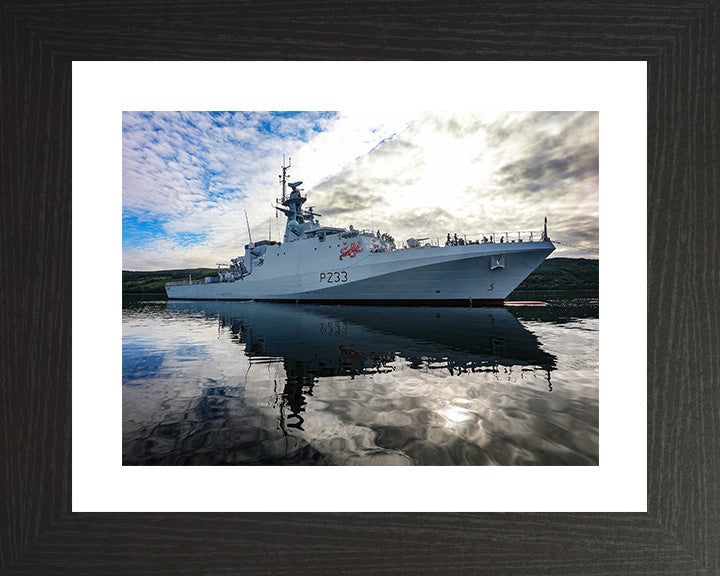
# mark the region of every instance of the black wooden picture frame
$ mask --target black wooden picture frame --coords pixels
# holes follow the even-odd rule
[[[0,279],[0,568],[1,574],[287,574],[459,573],[464,574],[720,574],[720,391],[718,211],[720,192],[720,13],[718,0],[681,2],[510,2],[350,1],[338,3],[163,2],[47,3],[7,0],[0,7],[0,251],[3,269]],[[74,60],[645,60],[648,67],[648,513],[414,514],[275,513],[271,514],[95,514],[71,512],[71,448],[72,306],[72,242],[71,67]],[[287,507],[313,487],[294,484],[292,470],[278,470],[278,498],[287,498]],[[563,487],[527,486],[539,492]]]

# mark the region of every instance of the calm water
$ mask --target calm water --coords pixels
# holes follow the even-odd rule
[[[128,465],[598,465],[598,303],[596,296],[536,294],[521,294],[522,299],[541,299],[551,306],[471,309],[314,306],[245,302],[186,302],[125,298],[123,308],[123,464]]]

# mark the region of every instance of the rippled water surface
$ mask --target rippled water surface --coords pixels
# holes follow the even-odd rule
[[[598,298],[576,295],[532,294],[550,305],[545,307],[516,306],[501,308],[412,308],[319,306],[244,302],[189,302],[126,298],[123,305],[123,464],[137,465],[598,465]]]

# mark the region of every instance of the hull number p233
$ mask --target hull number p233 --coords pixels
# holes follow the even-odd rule
[[[321,272],[319,276],[321,283],[340,283],[348,281],[348,276],[347,271],[330,271],[328,272]]]

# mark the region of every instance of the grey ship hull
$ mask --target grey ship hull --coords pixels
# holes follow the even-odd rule
[[[551,241],[475,244],[462,246],[426,247],[382,253],[372,252],[368,238],[362,238],[362,249],[351,257],[341,258],[343,243],[319,242],[309,252],[306,242],[295,242],[269,247],[262,266],[255,267],[248,277],[231,282],[170,285],[166,289],[169,299],[206,300],[241,300],[359,304],[461,305],[466,306],[499,304],[555,249]]]

